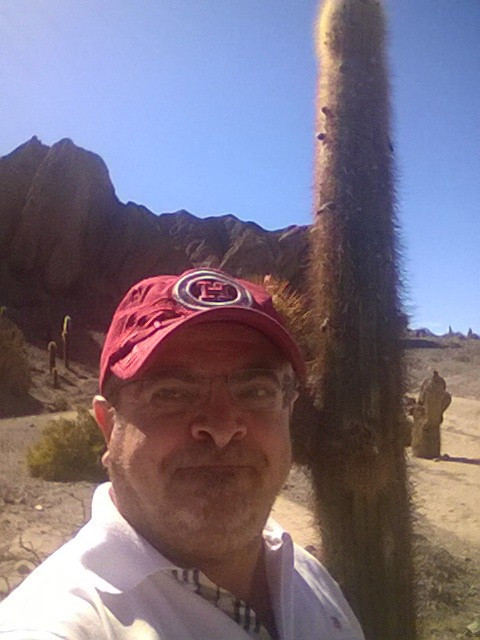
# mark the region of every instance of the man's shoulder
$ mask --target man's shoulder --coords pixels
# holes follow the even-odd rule
[[[12,592],[0,605],[0,638],[28,638],[32,640],[47,640],[60,637],[74,637],[79,640],[99,636],[99,621],[95,613],[95,590],[88,587],[88,582],[81,579],[81,573],[66,544],[45,561]]]
[[[294,562],[295,570],[314,588],[321,587],[322,594],[326,590],[341,594],[340,588],[327,569],[319,560],[308,551],[294,543]]]
[[[321,562],[306,550],[294,544],[294,563],[296,578],[294,589],[297,593],[296,607],[300,612],[310,610],[312,616],[318,616],[317,626],[323,625],[325,637],[330,637],[329,633],[335,633],[335,637],[339,639],[363,640],[363,634],[359,624],[339,585]]]

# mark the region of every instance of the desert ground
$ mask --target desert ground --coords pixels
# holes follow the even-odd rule
[[[454,399],[445,414],[442,429],[442,458],[436,461],[414,458],[407,447],[406,452],[412,489],[419,633],[421,640],[447,640],[474,635],[474,622],[480,622],[480,415],[480,341],[449,341],[442,346],[410,350],[407,357],[410,376],[410,393],[415,396],[420,382],[435,367],[445,378]],[[29,358],[36,363],[32,368],[32,404],[39,413],[0,419],[0,599],[8,594],[40,561],[71,536],[89,516],[90,497],[96,485],[85,482],[65,483],[49,482],[29,477],[25,463],[26,449],[38,439],[46,422],[61,415],[74,416],[73,406],[86,406],[95,391],[95,370],[91,367],[74,362],[70,370],[61,372],[59,389],[52,389],[45,354],[36,347],[28,346]],[[295,466],[273,509],[273,517],[293,533],[295,539],[321,558],[322,546],[310,509],[310,484],[306,470]]]

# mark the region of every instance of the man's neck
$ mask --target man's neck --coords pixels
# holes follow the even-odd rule
[[[252,593],[258,585],[258,567],[263,564],[262,539],[260,535],[243,548],[234,550],[227,555],[217,558],[211,558],[203,557],[193,561],[195,567],[199,569],[214,583],[227,590],[238,598],[246,601],[250,601]]]
[[[275,626],[269,592],[264,555],[264,546],[262,532],[242,547],[232,548],[220,555],[199,553],[187,548],[180,548],[176,545],[169,545],[165,540],[151,534],[154,528],[145,527],[128,514],[121,510],[123,516],[139,534],[143,536],[150,544],[171,561],[181,567],[199,569],[215,584],[230,592],[233,596],[246,602],[251,606],[261,621],[268,629],[272,638],[276,637]],[[119,509],[114,491],[112,490],[112,498]]]
[[[235,597],[246,602],[252,607],[259,619],[269,632],[273,639],[278,637],[268,585],[262,536],[260,535],[242,548],[233,550],[223,556],[217,557],[186,555],[176,553],[172,550],[161,549],[161,553],[180,566],[199,569],[203,573],[215,584],[231,593]]]
[[[261,538],[255,541],[256,544],[234,552],[221,561],[200,561],[197,566],[211,581],[225,589],[238,598],[247,602],[251,606],[262,623],[268,630],[272,638],[278,638],[269,590],[264,555],[263,542]]]

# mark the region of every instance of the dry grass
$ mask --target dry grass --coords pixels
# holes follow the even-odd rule
[[[459,558],[452,555],[446,549],[433,545],[426,537],[416,534],[415,539],[415,566],[417,577],[418,632],[420,640],[451,640],[462,636],[468,626],[480,615],[480,569],[471,559]]]

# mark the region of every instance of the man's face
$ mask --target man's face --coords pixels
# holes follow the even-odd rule
[[[242,325],[227,322],[204,324],[179,331],[169,339],[159,353],[154,367],[145,374],[146,381],[130,383],[120,390],[114,411],[109,412],[109,425],[102,427],[108,441],[108,450],[104,458],[109,470],[119,511],[149,541],[175,559],[215,558],[249,544],[259,536],[272,505],[286,478],[291,464],[289,421],[294,397],[269,409],[245,408],[245,402],[233,397],[225,376],[236,379],[239,373],[251,369],[269,369],[281,379],[292,370],[278,350],[263,334]],[[194,403],[178,404],[175,395],[165,403],[165,393],[172,395],[169,381],[179,373],[184,381],[214,379],[205,383],[202,393]]]

